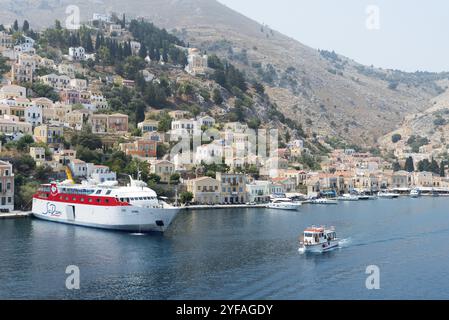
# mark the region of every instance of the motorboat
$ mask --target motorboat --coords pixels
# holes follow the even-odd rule
[[[336,248],[340,246],[339,245],[340,239],[337,238],[337,235],[334,227],[329,228],[323,227],[325,226],[320,227],[312,226],[303,231],[303,235],[301,235],[299,240],[300,244],[299,250],[303,252],[323,253]]]
[[[298,211],[301,206],[301,202],[296,202],[288,198],[276,198],[271,201],[267,206],[267,208],[273,209],[284,210],[296,211],[297,209]]]
[[[310,201],[311,204],[328,205],[334,205],[338,204],[338,201],[333,199],[323,198],[319,198]]]
[[[420,196],[421,195],[419,190],[417,189],[413,189],[410,193],[410,197],[415,198],[419,198]]]
[[[386,191],[382,191],[384,192],[379,192],[378,194],[378,198],[385,199],[395,199],[399,198],[399,194],[395,193],[388,192]]]
[[[337,198],[337,200],[342,201],[359,201],[359,197],[351,194],[345,194]]]

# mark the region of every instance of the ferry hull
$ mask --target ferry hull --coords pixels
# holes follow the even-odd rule
[[[323,253],[334,249],[339,247],[339,241],[337,240],[335,240],[328,243],[312,245],[304,245],[300,248],[305,252],[318,253]]]
[[[33,199],[33,215],[37,218],[49,221],[80,226],[112,230],[143,233],[156,232],[165,232],[168,228],[178,213],[180,209],[176,208],[144,208],[132,206],[123,206],[101,207],[90,205],[82,205],[78,204],[74,206],[68,203],[64,203],[37,199]]]

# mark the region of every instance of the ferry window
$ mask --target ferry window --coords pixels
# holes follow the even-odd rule
[[[118,199],[121,201],[119,202],[124,202],[124,199],[122,198]]]
[[[69,197],[65,197],[65,200],[68,201],[69,199]]]
[[[80,200],[81,202],[85,202],[83,201],[86,199],[82,198]]]
[[[90,198],[89,198],[88,202],[92,202],[94,200]]]
[[[97,200],[96,198],[97,203],[100,203],[101,201],[102,200],[98,198]]]
[[[125,202],[130,202],[130,199],[128,198],[127,197]]]
[[[63,197],[61,196],[58,198],[61,200],[63,200]]]
[[[108,190],[106,193],[106,195],[110,195],[112,191],[113,190]]]
[[[105,203],[109,203],[109,199],[105,199]]]
[[[97,189],[96,194],[101,194],[101,191],[103,190],[98,190]]]
[[[73,196],[72,201],[76,201],[76,199],[78,198],[74,197]]]
[[[141,197],[139,197],[139,200],[145,200]]]

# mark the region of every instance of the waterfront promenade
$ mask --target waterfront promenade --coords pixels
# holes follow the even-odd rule
[[[0,213],[0,219],[21,218],[23,218],[30,217],[32,214],[32,212],[16,211],[11,211],[13,212],[5,213]]]

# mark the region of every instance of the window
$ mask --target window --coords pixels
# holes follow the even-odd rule
[[[106,195],[110,195],[112,191],[113,190],[108,190],[106,193]]]
[[[102,190],[97,190],[95,194],[101,194]]]

